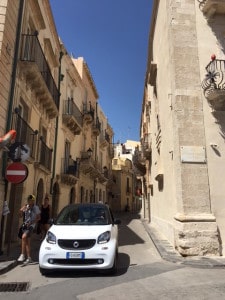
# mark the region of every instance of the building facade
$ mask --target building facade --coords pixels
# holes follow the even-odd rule
[[[225,209],[224,202],[225,186],[222,182],[225,176],[224,117],[225,112],[224,105],[224,82],[225,62],[224,49],[225,1],[199,0],[163,1],[155,0],[153,5],[152,18],[149,36],[149,45],[141,120],[141,153],[139,161],[142,165],[142,179],[144,186],[144,200],[146,207],[144,214],[172,244],[183,256],[194,255],[224,255],[225,231]]]
[[[141,195],[139,192],[141,189],[140,183],[138,177],[139,173],[135,167],[134,159],[135,153],[136,148],[139,147],[140,142],[135,141],[127,140],[124,144],[118,143],[114,145],[114,157],[112,161],[112,169],[114,184],[112,187],[113,200],[110,204],[113,210],[118,211],[127,211],[138,212],[142,208]]]
[[[111,161],[113,154],[112,141],[114,133],[98,103],[98,94],[90,70],[83,58],[74,58],[69,56],[57,33],[50,5],[48,0],[42,1],[23,0],[19,1],[1,1],[0,61],[1,67],[1,108],[0,135],[2,136],[10,130],[16,130],[16,138],[14,142],[1,149],[0,165],[1,169],[0,192],[0,211],[1,221],[0,240],[1,244],[0,251],[7,243],[9,250],[11,241],[18,241],[17,232],[21,221],[18,215],[19,208],[25,203],[29,194],[35,194],[37,204],[40,206],[46,193],[50,198],[50,203],[52,207],[52,217],[55,217],[61,208],[69,203],[107,201],[111,194]],[[22,181],[16,183],[7,179],[7,170],[13,163],[21,164],[27,169],[27,177]],[[9,208],[10,214],[4,215],[3,210],[5,203]]]

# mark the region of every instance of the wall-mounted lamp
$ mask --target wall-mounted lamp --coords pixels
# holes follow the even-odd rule
[[[37,135],[39,133],[38,130],[34,130],[32,134],[30,135]]]
[[[213,148],[217,148],[219,146],[217,144],[211,143],[210,142],[210,146]]]
[[[20,110],[18,107],[15,107],[14,112],[17,114],[19,114]]]

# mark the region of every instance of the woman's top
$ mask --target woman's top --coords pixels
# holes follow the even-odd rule
[[[38,206],[36,205],[30,207],[28,204],[23,212],[24,214],[24,223],[30,224],[31,222],[31,226],[35,227],[35,221],[38,214],[40,214],[40,211]]]
[[[43,224],[47,224],[50,217],[50,207],[49,205],[46,207],[45,208],[42,204],[41,209],[41,217],[40,222]]]

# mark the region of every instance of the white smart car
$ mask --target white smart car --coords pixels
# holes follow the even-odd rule
[[[117,224],[120,224],[120,220],[115,220],[111,211],[107,205],[94,203],[72,204],[65,207],[60,213],[57,218],[52,224],[46,236],[41,245],[39,253],[39,268],[42,275],[45,275],[51,271],[56,270],[68,269],[72,270],[79,269],[89,269],[104,270],[110,273],[115,273],[117,269],[118,249],[118,228]]]

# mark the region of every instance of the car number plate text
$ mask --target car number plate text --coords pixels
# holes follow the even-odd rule
[[[85,257],[85,253],[83,252],[67,252],[66,254],[66,258],[69,259],[75,259],[73,258],[80,259],[84,259]]]

